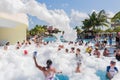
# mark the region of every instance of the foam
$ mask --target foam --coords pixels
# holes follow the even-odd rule
[[[44,80],[44,76],[43,73],[36,68],[32,58],[33,54],[34,51],[38,51],[37,58],[37,62],[43,66],[47,65],[45,63],[47,59],[51,59],[53,62],[53,66],[55,66],[56,67],[58,71],[62,71],[63,73],[64,74],[69,76],[70,80],[100,80],[100,77],[96,75],[96,71],[100,70],[105,71],[106,71],[106,66],[108,66],[110,61],[113,58],[105,57],[99,58],[99,59],[94,57],[94,56],[89,57],[86,52],[85,54],[84,51],[81,52],[83,56],[83,60],[81,68],[81,73],[75,73],[76,64],[75,55],[76,54],[68,54],[63,51],[65,50],[57,51],[57,47],[58,43],[52,43],[46,46],[43,46],[39,48],[33,47],[36,45],[32,44],[32,45],[25,48],[21,48],[20,50],[15,50],[15,46],[10,46],[8,51],[0,50],[0,79],[3,80],[38,80]],[[118,80],[120,75],[120,73],[113,78],[113,80]],[[24,49],[28,50],[28,55],[24,55],[23,52]],[[120,63],[117,62],[117,65],[116,65],[119,69],[120,70]],[[80,46],[80,49],[83,50],[84,50],[84,46]],[[66,44],[63,44],[67,47],[71,47]],[[77,45],[76,47],[78,47]]]

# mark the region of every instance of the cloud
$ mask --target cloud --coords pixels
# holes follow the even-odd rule
[[[67,15],[64,10],[60,9],[56,10],[58,9],[54,10],[48,10],[46,5],[44,4],[38,3],[37,1],[33,0],[4,0],[0,1],[0,12],[15,13],[25,13],[30,15],[35,16],[41,20],[45,21],[45,22],[49,23],[49,24],[61,29],[64,29],[61,27],[69,28],[70,26],[69,24],[70,20],[68,16]]]
[[[61,30],[66,30],[64,31],[68,34],[66,34],[66,38],[71,35],[74,34],[74,36],[71,37],[71,39],[69,37],[69,40],[73,40],[73,38],[74,40],[76,36],[75,36],[75,32],[73,31],[72,30],[72,29],[69,24],[70,22],[70,20],[68,16],[65,12],[65,11],[61,9],[49,10],[48,10],[46,5],[44,4],[39,3],[35,0],[4,0],[0,1],[0,11],[3,12],[18,13],[23,13],[28,14],[34,16],[35,16],[41,20],[42,20],[49,24],[54,26],[55,27],[60,29]]]
[[[71,24],[73,27],[82,25],[82,21],[86,18],[88,18],[88,14],[81,12],[80,12],[76,10],[72,9],[71,12],[70,18],[71,22]]]
[[[25,10],[25,6],[24,5],[21,1],[22,0],[1,0],[0,3],[0,12],[14,13],[23,12]]]
[[[113,16],[116,14],[110,11],[107,11],[107,14],[109,18],[115,17]]]
[[[37,1],[31,0],[33,1],[30,1],[25,5],[28,6],[27,9],[27,13],[31,14],[30,15],[38,17],[39,19],[44,21],[50,24],[50,25],[54,25],[53,26],[63,30],[63,27],[66,29],[70,28],[69,21],[70,23],[70,20],[68,16],[67,15],[64,10],[61,9],[57,10],[59,9],[52,10],[48,10],[45,4],[41,4],[36,2]],[[31,5],[33,6],[30,6]]]

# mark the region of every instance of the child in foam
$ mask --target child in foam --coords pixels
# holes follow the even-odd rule
[[[116,62],[117,61],[113,60],[110,62],[110,66],[107,66],[107,70],[105,71],[107,71],[106,75],[109,80],[111,80],[114,76],[117,72],[118,74],[118,70],[116,66],[115,68]]]

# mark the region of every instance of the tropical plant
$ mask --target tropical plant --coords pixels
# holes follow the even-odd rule
[[[95,33],[99,33],[104,32],[102,29],[98,28],[99,29],[95,29]]]
[[[32,36],[36,35],[41,36],[51,36],[52,35],[53,37],[53,33],[57,33],[61,31],[60,30],[56,28],[54,28],[53,31],[52,29],[50,33],[47,26],[48,25],[42,25],[44,26],[40,25],[36,25],[34,28],[28,31],[27,30],[27,35],[31,35]]]
[[[46,29],[45,27],[40,25],[36,25],[34,28],[29,31],[30,33],[30,35],[42,35],[47,31],[47,27]]]
[[[120,20],[120,10],[119,12],[115,14],[113,18],[110,20],[113,22],[117,22],[115,21]]]
[[[120,32],[120,26],[119,26],[117,27],[116,27],[113,29],[115,33],[116,32]]]
[[[84,27],[83,25],[82,28],[82,29],[88,31],[89,31],[92,26],[90,19],[85,19],[83,22]]]
[[[110,28],[109,28],[104,31],[106,32],[114,32],[114,30]]]
[[[98,13],[97,13],[94,11],[90,16],[89,14],[89,18],[84,20],[83,23],[84,27],[83,25],[82,29],[87,30],[93,29],[91,30],[95,31],[95,29],[100,27],[101,26],[108,26],[107,17],[107,16],[104,10],[102,10]]]
[[[76,26],[74,29],[76,30],[77,34],[79,34],[83,31],[79,28],[81,27]]]
[[[107,16],[104,10],[102,10],[98,13],[97,17],[97,21],[96,26],[104,26],[108,27],[109,22],[107,20]]]

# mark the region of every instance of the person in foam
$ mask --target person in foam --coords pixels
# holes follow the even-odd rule
[[[110,53],[108,49],[106,47],[103,52],[103,56],[108,57]]]
[[[70,53],[75,53],[75,50],[74,52],[75,48],[73,47],[71,47],[71,49]]]
[[[80,72],[80,67],[82,63],[82,58],[83,58],[81,54],[80,53],[80,49],[78,47],[76,50],[76,54],[77,66],[75,71],[76,73],[80,73],[81,71]]]
[[[4,47],[4,50],[8,50],[8,48],[10,44],[10,42],[7,42]]]
[[[16,49],[20,49],[21,45],[19,41],[18,40],[16,47]]]
[[[106,72],[107,71],[106,75],[109,80],[111,80],[114,76],[117,72],[118,74],[118,70],[116,66],[115,68],[116,62],[117,61],[113,60],[110,62],[110,66],[107,66]]]
[[[92,55],[94,55],[98,58],[100,58],[100,50],[99,52],[98,47],[96,47],[94,51],[94,54]]]
[[[47,60],[46,65],[48,66],[44,67],[40,65],[39,66],[36,60],[36,59],[35,55],[33,58],[36,66],[39,70],[43,72],[45,76],[45,80],[55,80],[55,73],[63,73],[61,72],[56,72],[56,70],[53,66],[52,68],[52,62],[49,58],[49,60]]]
[[[120,60],[120,49],[118,49],[115,53],[115,57],[119,62]]]

